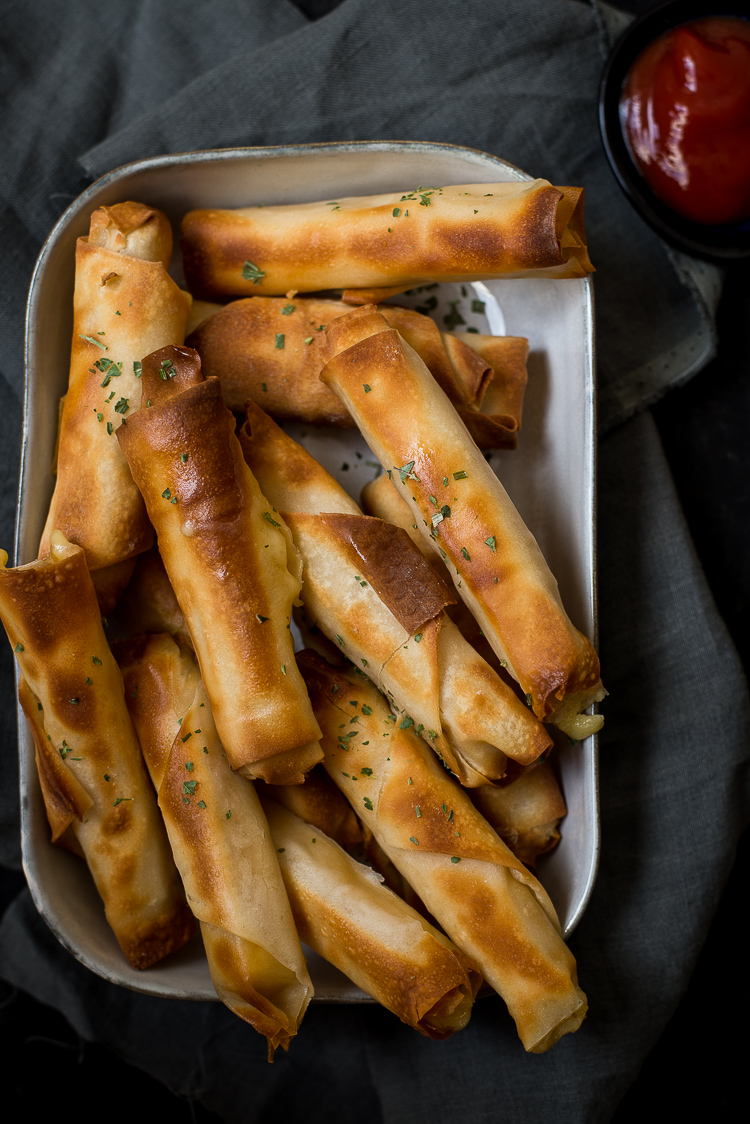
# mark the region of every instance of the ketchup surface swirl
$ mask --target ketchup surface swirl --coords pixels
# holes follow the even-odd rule
[[[713,17],[682,25],[662,35],[641,53],[628,74],[620,103],[620,118],[631,155],[652,191],[673,210],[699,223],[730,224],[750,217],[750,21],[729,17]]]

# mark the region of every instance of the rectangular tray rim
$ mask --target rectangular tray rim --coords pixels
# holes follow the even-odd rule
[[[92,182],[65,210],[53,226],[39,253],[32,273],[26,307],[24,346],[24,386],[23,421],[14,543],[14,562],[18,566],[23,520],[23,497],[30,426],[30,360],[34,344],[34,311],[38,285],[51,251],[64,230],[104,188],[127,176],[147,171],[164,170],[189,164],[220,163],[228,161],[271,157],[280,159],[321,154],[333,156],[360,151],[443,153],[468,156],[467,163],[485,167],[495,165],[519,181],[530,182],[535,178],[502,158],[475,148],[447,143],[408,141],[348,141],[270,146],[242,146],[167,154],[132,161],[112,169]],[[32,870],[28,854],[28,784],[38,783],[33,765],[23,747],[26,740],[26,722],[20,703],[16,700],[19,747],[19,779],[21,814],[22,864],[35,907],[62,945],[89,969],[108,981],[144,994],[205,1001],[206,995],[175,988],[170,991],[157,987],[126,982],[91,960],[89,956],[70,941],[45,908],[43,892]],[[593,285],[591,276],[587,275],[583,282],[586,333],[584,390],[589,398],[592,421],[587,437],[586,455],[591,467],[592,509],[591,585],[587,593],[592,619],[594,645],[598,645],[596,463],[596,396]],[[598,874],[601,840],[598,735],[592,737],[593,835],[591,842],[591,862],[585,886],[577,907],[565,926],[564,939],[569,939],[587,908]],[[314,1002],[349,1003],[374,1002],[369,996],[354,994],[341,998],[323,994],[314,996]],[[19,670],[15,664],[15,684],[18,692]]]

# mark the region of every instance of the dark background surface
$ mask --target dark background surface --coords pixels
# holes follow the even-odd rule
[[[746,668],[750,654],[750,485],[750,294],[745,267],[737,264],[728,271],[718,319],[719,349],[716,359],[684,387],[671,391],[653,411],[697,551],[717,605]],[[718,1120],[746,1104],[743,1039],[731,1024],[731,1006],[743,987],[745,897],[750,861],[750,844],[747,832],[741,841],[736,862],[689,987],[670,1023],[613,1118],[615,1124],[625,1124],[654,1109],[661,1098],[668,1098],[670,1114],[694,1120],[705,1113]],[[175,1123],[219,1120],[199,1104],[176,1098],[158,1082],[126,1064],[104,1047],[82,1041],[61,1015],[0,981],[0,1054],[5,1074],[2,1102],[7,1113],[22,1108],[27,1119],[58,1110],[72,1091],[71,1109],[85,1096],[88,1105],[107,1115],[108,1124],[132,1123],[134,1112],[147,1111]],[[0,911],[23,886],[23,875],[0,869]],[[294,0],[309,17],[318,18],[337,6],[337,0]],[[656,6],[643,0],[621,0],[618,6],[636,14]]]

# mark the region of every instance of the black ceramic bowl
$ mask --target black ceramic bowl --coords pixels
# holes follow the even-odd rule
[[[713,16],[733,16],[750,19],[750,0],[711,4],[704,0],[671,0],[636,19],[621,36],[611,52],[601,82],[599,102],[599,120],[604,147],[615,176],[629,200],[647,223],[668,242],[677,248],[698,257],[723,262],[750,256],[750,218],[738,224],[712,225],[696,222],[678,214],[653,193],[631,157],[621,126],[619,105],[624,83],[632,65],[644,49],[658,37],[678,25]]]

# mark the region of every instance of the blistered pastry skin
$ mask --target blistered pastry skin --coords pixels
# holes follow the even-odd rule
[[[479,965],[487,982],[505,999],[526,1050],[542,1053],[562,1035],[578,1028],[587,1010],[586,997],[578,986],[576,962],[562,940],[556,913],[543,887],[515,857],[475,808],[465,791],[452,780],[412,730],[395,722],[382,696],[367,681],[330,667],[316,655],[302,653],[299,657],[323,732],[326,769],[383,848],[451,939]],[[343,744],[339,737],[340,723],[353,711],[357,716],[357,732]]]
[[[99,609],[82,549],[69,543],[59,533],[52,536],[50,553],[44,558],[12,570],[0,569],[0,613],[21,671],[20,700],[34,736],[40,780],[54,840],[83,854],[104,903],[106,917],[126,957],[135,968],[145,968],[186,943],[196,929],[188,910],[124,698],[122,679],[104,636]]]
[[[365,306],[333,322],[327,332],[335,355],[320,377],[336,390],[404,500],[408,503],[420,533],[448,565],[457,590],[474,615],[499,659],[504,660],[528,697],[538,719],[552,718],[566,697],[581,696],[580,710],[602,694],[598,658],[589,640],[573,627],[562,605],[556,582],[536,542],[456,412],[418,356],[381,317],[379,332],[374,321],[380,314]]]
[[[338,398],[318,377],[331,355],[324,329],[332,320],[352,310],[340,301],[300,298],[253,297],[232,302],[208,317],[189,335],[187,343],[200,353],[204,375],[219,377],[225,402],[232,410],[241,411],[248,397],[274,418],[302,420],[313,424],[353,428],[354,422]],[[432,319],[415,311],[392,306],[382,306],[381,313],[417,351],[453,402],[468,406],[481,400],[492,375],[490,364],[462,340],[442,334]]]
[[[248,419],[239,436],[245,456],[262,486],[289,525],[304,564],[302,597],[307,615],[339,650],[387,694],[394,708],[411,721],[465,785],[493,783],[504,775],[508,756],[529,764],[551,745],[549,735],[513,692],[463,638],[443,611],[454,602],[448,587],[402,529],[362,515],[354,503],[328,472],[252,403],[248,404]]]
[[[278,1047],[289,1049],[313,992],[266,820],[252,784],[230,769],[192,653],[176,644],[171,637],[155,635],[128,641],[118,649],[128,690],[128,701],[139,735],[190,907],[199,921],[212,981],[222,1002],[267,1038],[269,1061]]]
[[[458,185],[294,205],[251,207],[234,210],[198,210],[187,213],[182,224],[182,243],[187,285],[198,298],[214,299],[223,296],[281,295],[291,290],[307,292],[331,289],[387,288],[395,291],[425,283],[527,276],[568,278],[585,276],[592,268],[587,255],[582,219],[583,189],[554,187],[543,179],[526,182]]]
[[[371,869],[355,861],[319,829],[269,799],[263,802],[298,931],[303,941],[348,976],[356,984],[406,1023],[432,1039],[445,1039],[469,1021],[472,1004],[482,978],[472,961],[425,919],[383,885]]]
[[[118,437],[157,534],[159,549],[195,649],[218,729],[232,767],[274,783],[298,783],[321,756],[318,727],[294,659],[290,623],[292,606],[299,592],[298,564],[290,533],[262,493],[242,454],[231,413],[223,403],[218,379],[203,380],[196,352],[172,347],[145,359],[143,370],[145,405],[118,430]],[[162,371],[175,372],[162,380]]]
[[[167,274],[172,238],[168,219],[160,212],[140,204],[126,203],[93,212],[90,235],[77,240],[73,332],[68,389],[62,413],[55,489],[40,546],[40,555],[48,552],[50,531],[57,528],[85,550],[87,564],[93,572],[120,564],[148,548],[154,539],[139,490],[134,483],[115,436],[123,419],[139,408],[141,396],[140,363],[144,355],[168,344],[182,344],[191,300]],[[112,605],[130,576],[122,570],[122,580],[107,594]]]

